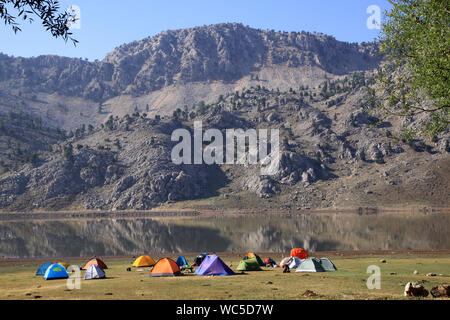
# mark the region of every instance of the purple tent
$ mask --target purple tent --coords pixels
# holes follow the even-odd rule
[[[235,275],[235,274],[217,255],[213,254],[206,257],[203,261],[199,267],[195,272],[198,275],[208,276],[211,275],[223,276],[230,275]]]

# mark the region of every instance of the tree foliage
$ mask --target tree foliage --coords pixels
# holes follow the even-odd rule
[[[77,19],[73,15],[67,12],[59,13],[60,6],[58,1],[54,0],[0,0],[0,18],[6,25],[10,25],[15,33],[21,30],[18,20],[27,21],[31,23],[34,21],[34,17],[38,17],[41,21],[45,29],[50,32],[53,37],[57,38],[62,37],[65,41],[70,40],[75,46],[78,41],[72,37],[69,27],[70,23],[72,23]]]
[[[380,74],[380,83],[383,89],[382,106],[387,112],[405,117],[409,117],[424,113],[428,115],[428,120],[423,124],[426,134],[434,136],[448,129],[449,119],[449,112],[450,88],[449,84],[450,58],[450,0],[389,0],[393,5],[392,10],[385,13],[385,18],[383,22],[380,45],[381,51],[387,58],[387,62]]]

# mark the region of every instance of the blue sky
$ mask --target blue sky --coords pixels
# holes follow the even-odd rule
[[[352,42],[373,41],[378,35],[379,30],[367,28],[366,23],[370,15],[366,11],[369,6],[378,5],[382,11],[391,8],[387,0],[225,0],[131,0],[127,1],[113,0],[60,0],[62,10],[72,5],[76,5],[81,9],[80,30],[74,30],[74,35],[80,43],[75,47],[70,42],[66,43],[61,39],[55,39],[45,32],[41,24],[37,20],[32,24],[22,23],[22,32],[15,35],[8,25],[0,24],[0,52],[16,56],[30,57],[45,54],[55,54],[64,56],[88,58],[89,60],[102,59],[110,51],[121,44],[151,36],[168,29],[175,29],[213,24],[223,22],[240,22],[255,28],[289,31],[301,31],[320,32],[334,36],[338,40]]]

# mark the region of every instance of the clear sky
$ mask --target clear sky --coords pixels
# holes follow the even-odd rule
[[[239,22],[254,28],[288,31],[301,31],[320,32],[334,36],[338,40],[352,42],[373,41],[378,35],[379,30],[367,28],[366,22],[372,14],[367,14],[367,8],[372,5],[378,5],[382,12],[391,7],[387,0],[190,0],[130,0],[126,1],[114,0],[62,0],[61,11],[73,4],[81,9],[80,29],[73,30],[74,36],[80,42],[75,48],[72,43],[66,43],[61,39],[54,39],[46,32],[38,20],[31,24],[22,23],[22,31],[15,35],[8,25],[0,24],[0,52],[11,55],[27,57],[45,54],[55,54],[65,56],[101,60],[111,50],[124,43],[155,35],[164,30],[191,27],[226,22]]]

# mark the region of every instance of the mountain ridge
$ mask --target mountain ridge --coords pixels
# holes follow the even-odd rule
[[[229,23],[200,27],[166,31],[154,36],[122,45],[109,52],[102,61],[91,62],[80,59],[47,55],[30,58],[12,57],[0,54],[0,112],[7,110],[9,104],[27,104],[37,117],[46,112],[56,114],[57,125],[69,130],[82,125],[83,121],[72,109],[83,109],[80,104],[90,107],[79,111],[93,119],[89,124],[98,125],[107,119],[108,115],[102,116],[99,105],[112,106],[106,112],[121,116],[137,108],[150,114],[170,114],[177,108],[186,105],[190,108],[202,100],[212,103],[219,95],[258,83],[274,89],[279,87],[283,90],[301,85],[315,86],[326,79],[345,75],[352,72],[376,68],[381,60],[375,43],[353,44],[337,41],[333,37],[305,32],[278,32],[250,28],[238,23]],[[70,116],[58,115],[58,107],[39,104],[35,97],[48,104],[54,104],[54,95],[58,95],[58,100],[65,100]],[[8,98],[8,94],[15,97]],[[55,121],[48,121],[48,125]]]

